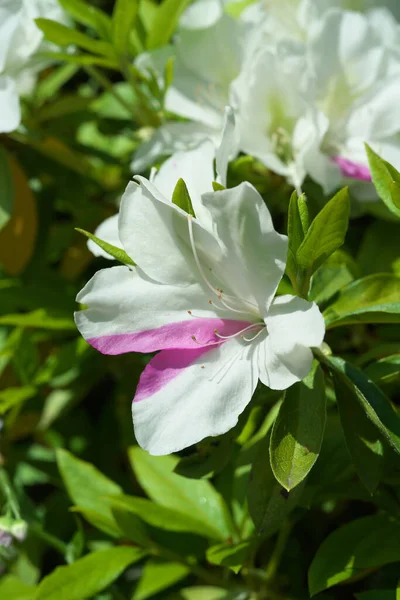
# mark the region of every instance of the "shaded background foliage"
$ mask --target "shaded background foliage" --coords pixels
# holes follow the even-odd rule
[[[98,64],[80,65],[70,61],[52,65],[42,74],[32,99],[24,104],[24,129],[1,138],[0,177],[3,196],[11,199],[0,235],[0,336],[1,492],[4,519],[27,523],[27,534],[0,549],[1,570],[0,593],[2,600],[48,600],[178,598],[189,600],[276,598],[346,598],[395,600],[400,560],[399,510],[400,468],[398,457],[383,438],[370,437],[380,461],[369,463],[372,495],[362,484],[346,448],[331,379],[327,379],[328,420],[320,457],[305,481],[288,493],[275,479],[269,463],[270,431],[283,397],[261,386],[233,432],[203,442],[176,457],[152,458],[135,445],[130,412],[131,399],[140,374],[150,357],[139,355],[108,357],[98,354],[79,337],[72,320],[76,293],[95,271],[110,264],[91,255],[76,227],[91,231],[117,208],[118,200],[131,176],[129,165],[134,150],[163,112],[158,107],[162,94],[153,81],[128,84],[126,65],[105,71]],[[312,278],[311,295],[335,319],[339,290],[357,279],[383,273],[376,286],[392,285],[398,301],[400,266],[399,222],[380,208],[381,218],[366,213],[351,222],[343,249],[334,253]],[[334,352],[362,368],[398,406],[400,381],[399,324],[356,323],[349,317],[349,326],[330,329],[325,340]],[[229,168],[230,185],[248,178],[264,196],[279,231],[286,231],[291,187],[252,159],[238,158]],[[311,213],[314,217],[326,202],[319,187],[307,180],[305,187]],[[152,35],[151,15],[156,5],[143,2],[139,47]],[[112,15],[114,1],[92,1],[88,3]],[[187,2],[168,2],[173,34],[173,19]],[[93,40],[95,32],[77,19],[76,28]],[[138,90],[147,98],[156,96],[155,105],[148,103],[144,116]],[[363,424],[363,413],[353,412],[349,422]],[[323,591],[343,579],[347,585]],[[355,294],[355,305],[365,290]]]

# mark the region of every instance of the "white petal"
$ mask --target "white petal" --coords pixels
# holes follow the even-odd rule
[[[286,389],[295,383],[303,379],[309,372],[311,368],[313,360],[313,355],[310,349],[303,346],[297,345],[293,346],[289,351],[278,354],[272,344],[271,336],[265,333],[259,341],[257,346],[259,377],[263,384],[272,389],[281,390]]]
[[[276,297],[270,308],[269,312],[265,320],[267,325],[267,328],[272,346],[278,354],[286,354],[296,347],[301,346],[309,348],[314,347],[319,347],[323,340],[325,333],[325,325],[323,317],[317,305],[295,296],[286,295]]]
[[[13,131],[18,128],[21,120],[21,116],[19,99],[14,80],[9,77],[4,75],[0,75],[0,133],[8,133]]]
[[[220,142],[216,152],[216,169],[218,177],[218,181],[224,186],[226,187],[226,181],[228,165],[229,161],[233,159],[237,155],[239,146],[239,133],[236,127],[234,112],[230,107],[225,107],[225,116],[223,130]]]
[[[163,351],[153,359],[142,375],[132,409],[135,433],[138,443],[152,454],[161,455],[178,451],[207,437],[223,434],[236,425],[239,416],[250,401],[258,381],[256,364],[252,357],[253,349],[236,340],[232,340],[219,347],[200,356],[194,351],[193,356],[177,351]]]
[[[152,138],[140,146],[134,155],[131,165],[132,172],[136,174],[141,172],[148,167],[152,165],[161,157],[173,154],[174,152],[186,150],[195,147],[200,143],[207,139],[218,140],[219,130],[219,123],[217,128],[211,128],[201,123],[188,123],[172,122],[158,128]]]
[[[197,148],[183,152],[177,152],[163,164],[155,176],[153,182],[168,200],[172,199],[173,192],[178,181],[181,177],[186,184],[193,206],[196,215],[203,224],[208,215],[203,209],[200,199],[202,194],[213,190],[212,183],[214,180],[214,168],[213,164],[215,156],[215,148],[212,142],[209,140],[201,143]]]
[[[183,14],[179,22],[180,27],[188,29],[204,29],[212,26],[223,16],[223,6],[221,0],[197,0],[188,7]]]
[[[219,276],[223,277],[233,291],[241,298],[245,297],[250,299],[257,304],[259,313],[264,314],[274,295],[285,268],[287,249],[287,237],[277,233],[274,229],[270,213],[262,198],[251,184],[245,182],[234,188],[204,195],[203,202],[211,215],[215,233],[224,246],[224,259],[219,266]]]
[[[11,48],[12,41],[21,18],[22,2],[21,0],[9,0],[5,2],[2,2],[0,6],[0,71],[3,71],[6,65],[7,58]]]
[[[142,177],[140,186],[130,182],[122,198],[119,219],[119,230],[120,238],[126,251],[140,268],[150,277],[158,282],[184,286],[197,281],[199,277],[189,239],[188,219],[186,214],[180,208],[163,198],[156,188]],[[202,228],[197,220],[193,220],[193,226],[196,232],[197,249],[200,253],[202,248],[211,256],[220,254],[218,244],[208,232]]]
[[[121,248],[122,246],[119,236],[118,229],[118,213],[104,220],[96,229],[94,233],[95,236],[104,241],[117,247]],[[96,243],[89,239],[87,243],[88,248],[94,256],[101,256],[108,259],[113,259],[113,257],[97,245]]]

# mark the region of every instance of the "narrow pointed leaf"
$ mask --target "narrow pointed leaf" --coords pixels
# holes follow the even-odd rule
[[[113,38],[114,46],[118,55],[125,56],[129,56],[129,44],[130,34],[134,26],[138,10],[138,4],[137,0],[116,0],[112,18]]]
[[[296,256],[297,262],[301,268],[312,273],[336,250],[343,245],[348,227],[350,208],[350,202],[347,187],[339,192],[329,201],[312,222],[307,232],[303,241],[297,251]]]
[[[179,207],[185,212],[195,217],[195,215],[190,196],[186,185],[183,179],[180,178],[177,183],[174,190],[172,197],[172,203]]]
[[[76,231],[83,234],[97,244],[101,248],[121,263],[130,265],[135,266],[134,262],[125,251],[115,246],[104,241],[92,234],[80,228],[76,228]]]
[[[400,174],[395,168],[373,151],[371,147],[365,144],[371,173],[373,182],[380,197],[391,212],[400,218]]]

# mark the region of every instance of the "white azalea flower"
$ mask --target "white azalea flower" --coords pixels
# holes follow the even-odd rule
[[[317,89],[317,102],[320,109],[327,117],[329,125],[323,140],[322,147],[326,155],[338,165],[343,176],[368,181],[370,177],[364,143],[367,142],[392,163],[400,165],[400,147],[399,143],[400,123],[400,114],[398,110],[400,99],[400,73],[394,74],[393,56],[389,55],[372,25],[369,17],[360,14],[334,10],[327,14],[312,42],[310,48]],[[313,174],[315,179],[329,188],[329,184],[322,171],[318,174]]]
[[[237,132],[233,110],[229,107],[225,107],[223,127],[217,149],[209,140],[203,142],[191,150],[175,152],[173,156],[162,166],[158,172],[154,169],[149,180],[157,187],[161,187],[166,195],[171,197],[179,177],[184,178],[190,195],[196,195],[213,190],[212,183],[214,179],[214,159],[216,163],[217,182],[226,186],[227,169],[229,160],[236,151],[238,142],[237,137]],[[118,247],[122,246],[119,238],[118,223],[118,213],[104,220],[95,230],[94,235],[104,241]],[[113,257],[91,240],[87,241],[87,246],[94,256],[101,256],[112,261]],[[196,164],[196,171],[192,168]]]
[[[57,0],[0,0],[0,132],[11,132],[19,126],[21,118],[19,97],[31,93],[36,80],[38,65],[34,63],[34,56],[40,50],[43,39],[43,34],[36,25],[34,20],[39,17],[60,21],[64,19],[64,14]]]
[[[114,355],[129,352],[158,352],[142,373],[133,403],[133,418],[136,436],[140,446],[157,455],[178,451],[207,437],[222,434],[232,428],[249,402],[259,379],[272,389],[285,389],[306,376],[311,368],[313,357],[311,349],[322,344],[325,330],[323,317],[315,304],[290,295],[274,297],[285,268],[288,239],[274,230],[270,213],[258,192],[247,182],[235,188],[214,192],[210,191],[213,174],[208,162],[214,151],[212,143],[206,142],[197,149],[197,161],[191,153],[174,156],[164,164],[152,183],[142,177],[130,183],[122,199],[119,220],[119,238],[124,249],[138,267],[118,266],[99,271],[78,295],[77,300],[88,307],[75,315],[77,325],[84,338],[102,353]],[[187,214],[170,201],[174,185],[180,176],[185,180],[190,192],[195,216]],[[219,164],[224,166],[222,153]]]
[[[197,146],[202,140],[211,139],[217,145],[223,123],[225,106],[230,104],[230,87],[232,82],[239,74],[250,52],[253,42],[249,25],[224,13],[219,0],[203,0],[189,8],[182,18],[174,52],[170,47],[140,57],[136,64],[141,68],[150,68],[162,74],[166,59],[175,54],[173,81],[166,94],[165,109],[190,121],[183,122],[168,123],[160,127],[150,141],[142,145],[135,154],[131,167],[133,172],[138,172],[152,164],[158,157]]]

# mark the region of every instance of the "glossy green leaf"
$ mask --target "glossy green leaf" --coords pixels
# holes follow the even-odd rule
[[[195,215],[190,196],[186,185],[183,179],[181,177],[177,183],[174,190],[172,197],[172,203],[176,205],[180,208],[186,213],[195,217]]]
[[[112,17],[113,37],[114,46],[118,55],[125,57],[129,57],[129,41],[131,32],[134,27],[138,9],[138,4],[137,0],[116,0]]]
[[[76,231],[83,234],[97,244],[101,248],[113,257],[120,262],[124,264],[135,266],[134,262],[124,250],[117,247],[104,241],[92,234],[80,228],[76,228]]]
[[[133,468],[140,484],[152,500],[158,504],[177,511],[191,517],[195,516],[203,521],[209,528],[217,531],[221,540],[232,536],[232,526],[227,508],[222,497],[207,480],[201,480],[187,479],[173,472],[178,460],[175,456],[152,456],[138,447],[130,447],[129,452],[129,457]]]
[[[80,559],[70,565],[57,568],[40,582],[33,600],[84,600],[89,599],[115,581],[129,565],[141,559],[145,555],[140,549],[129,547],[116,547],[95,552]]]
[[[397,354],[388,356],[369,365],[364,370],[368,377],[374,381],[378,385],[388,385],[400,382],[400,354]]]
[[[400,217],[400,173],[391,165],[377,154],[365,143],[371,173],[373,182],[380,197],[392,213],[399,217]]]
[[[42,18],[35,19],[35,21],[40,30],[43,32],[45,39],[61,47],[73,45],[77,46],[95,54],[113,58],[114,54],[113,47],[109,43],[91,38],[83,33],[54,21]]]
[[[213,539],[220,539],[221,535],[218,530],[207,523],[196,517],[196,513],[189,515],[156,503],[146,499],[127,495],[122,495],[109,499],[112,506],[139,516],[147,523],[152,526],[170,531],[181,532],[189,532]]]
[[[392,407],[389,400],[384,394],[362,371],[340,358],[331,356],[327,357],[321,357],[334,373],[336,378],[340,378],[341,382],[345,385],[359,403],[368,418],[379,431],[393,449],[400,454],[400,419]]]
[[[320,305],[325,303],[329,300],[342,289],[353,281],[358,273],[357,265],[352,257],[341,249],[332,254],[314,274],[311,280],[311,284],[309,296],[309,300],[313,300]]]
[[[348,227],[350,208],[350,202],[347,188],[344,188],[333,197],[324,207],[312,222],[296,254],[296,260],[299,266],[306,271],[313,273],[335,251],[343,245]]]
[[[70,497],[79,510],[94,526],[111,534],[118,531],[111,509],[106,497],[121,495],[122,491],[118,485],[106,477],[91,464],[76,458],[70,453],[65,450],[59,449],[57,452],[57,462],[59,470]]]
[[[133,593],[131,600],[145,600],[150,597],[165,590],[184,578],[189,572],[188,567],[179,563],[169,562],[164,562],[153,560],[149,560],[146,564],[138,584]]]
[[[383,449],[380,432],[368,417],[352,385],[346,384],[343,378],[334,371],[333,376],[337,402],[347,447],[351,456],[354,465],[361,480],[371,494],[374,492],[381,478],[382,470]]]
[[[304,239],[306,233],[309,227],[309,219],[307,203],[304,195],[298,197],[297,193],[295,190],[292,194],[289,205],[288,216],[288,255],[286,267],[286,271],[293,283],[296,282],[298,266],[297,267],[296,255],[297,251]]]
[[[319,548],[310,567],[308,576],[310,595],[314,595],[356,575],[360,575],[369,569],[383,566],[392,562],[400,561],[400,525],[384,516],[376,515],[358,519],[340,527],[328,536]]]
[[[357,261],[362,275],[370,275],[376,273],[387,273],[392,272],[400,276],[400,247],[399,222],[392,223],[379,220],[375,220],[366,230],[361,243],[357,256]]]
[[[334,303],[329,306],[323,313],[327,327],[329,328],[362,322],[367,323],[400,323],[400,278],[385,272],[380,274],[371,275],[351,283],[342,289]]]
[[[234,545],[225,543],[212,546],[208,549],[206,555],[208,562],[220,566],[228,567],[237,574],[244,565],[249,555],[252,548],[252,543],[248,541],[244,541]]]
[[[14,202],[14,196],[15,192],[12,174],[8,157],[6,150],[0,145],[0,187],[1,191],[0,198],[0,230],[4,227],[11,218]]]
[[[270,459],[273,472],[277,480],[285,489],[289,491],[296,487],[308,474],[318,457],[321,447],[324,434],[326,419],[326,404],[324,379],[322,371],[316,360],[311,373],[301,382],[295,384],[288,389],[271,433],[270,450]]]
[[[270,435],[267,435],[259,445],[258,453],[253,463],[248,492],[248,504],[251,517],[257,529],[258,535],[268,537],[277,532],[282,524],[282,522],[296,506],[300,499],[304,487],[303,483],[298,484],[295,489],[289,492],[282,486],[277,481],[272,470],[269,457]]]
[[[89,3],[83,0],[59,0],[59,2],[64,9],[78,22],[94,29],[104,40],[111,40],[111,31],[112,27],[111,20],[106,13]]]
[[[145,548],[149,548],[153,546],[153,542],[149,535],[145,525],[142,520],[136,514],[127,511],[125,507],[120,507],[111,501],[110,504],[113,516],[119,528],[123,538],[130,540],[135,544]]]
[[[9,575],[3,574],[0,583],[0,596],[1,600],[32,600],[35,591],[35,587],[24,583],[14,575],[8,574]]]
[[[167,44],[175,30],[180,17],[183,11],[189,3],[189,0],[164,0],[158,8],[156,13],[152,21],[152,25],[147,40],[147,48],[150,50]]]
[[[365,592],[361,592],[356,594],[355,595],[356,600],[398,600],[396,596],[396,590],[387,590],[379,589],[377,590],[370,590]]]

